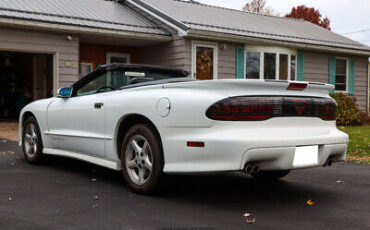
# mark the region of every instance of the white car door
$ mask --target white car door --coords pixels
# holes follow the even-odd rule
[[[56,98],[51,104],[48,109],[48,127],[52,148],[91,155],[102,157],[105,157],[105,128],[104,119],[105,121],[104,104],[108,93],[103,93],[110,90],[107,81],[108,75],[105,71],[102,73],[98,73],[89,81],[78,87],[72,90],[76,90],[71,98]],[[96,91],[102,89],[101,93]],[[106,85],[109,88],[104,88]]]

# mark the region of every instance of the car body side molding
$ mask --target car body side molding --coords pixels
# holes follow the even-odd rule
[[[67,157],[85,161],[88,162],[105,167],[118,171],[121,170],[121,164],[118,162],[105,159],[81,153],[77,153],[75,152],[62,150],[49,148],[44,148],[42,153],[49,155],[54,155]]]

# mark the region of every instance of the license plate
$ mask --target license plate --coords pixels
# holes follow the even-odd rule
[[[296,167],[309,166],[318,164],[318,147],[317,145],[315,146],[308,146],[296,147],[293,163],[293,166]]]

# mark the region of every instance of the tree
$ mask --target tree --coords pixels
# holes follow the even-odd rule
[[[285,17],[301,19],[303,19],[312,23],[320,26],[329,30],[331,30],[330,25],[330,21],[327,17],[323,18],[322,17],[321,13],[317,10],[313,8],[307,7],[304,5],[300,5],[302,6],[293,7],[290,13],[285,15]]]
[[[242,9],[243,9],[243,11],[251,12],[264,14],[267,15],[273,15],[277,16],[281,15],[279,13],[275,13],[274,10],[269,7],[266,6],[266,1],[264,0],[252,0],[252,1],[247,3]]]
[[[243,11],[254,12],[259,13],[263,13],[265,9],[266,1],[264,0],[252,0],[251,2],[246,4],[243,8]]]

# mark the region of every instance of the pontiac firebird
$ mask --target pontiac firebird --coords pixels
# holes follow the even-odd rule
[[[288,81],[254,80],[216,80],[200,81],[187,77],[188,73],[178,69],[139,65],[110,64],[100,67],[71,86],[58,90],[57,97],[37,101],[28,105],[21,111],[19,123],[20,130],[19,143],[22,146],[25,158],[29,163],[39,163],[45,154],[64,156],[79,159],[116,170],[122,170],[124,178],[130,188],[137,192],[144,193],[152,192],[158,184],[163,174],[239,171],[251,174],[254,178],[267,179],[278,179],[288,174],[291,170],[319,166],[325,166],[345,159],[348,141],[348,136],[337,129],[335,124],[337,105],[329,95],[334,86],[328,84]]]

